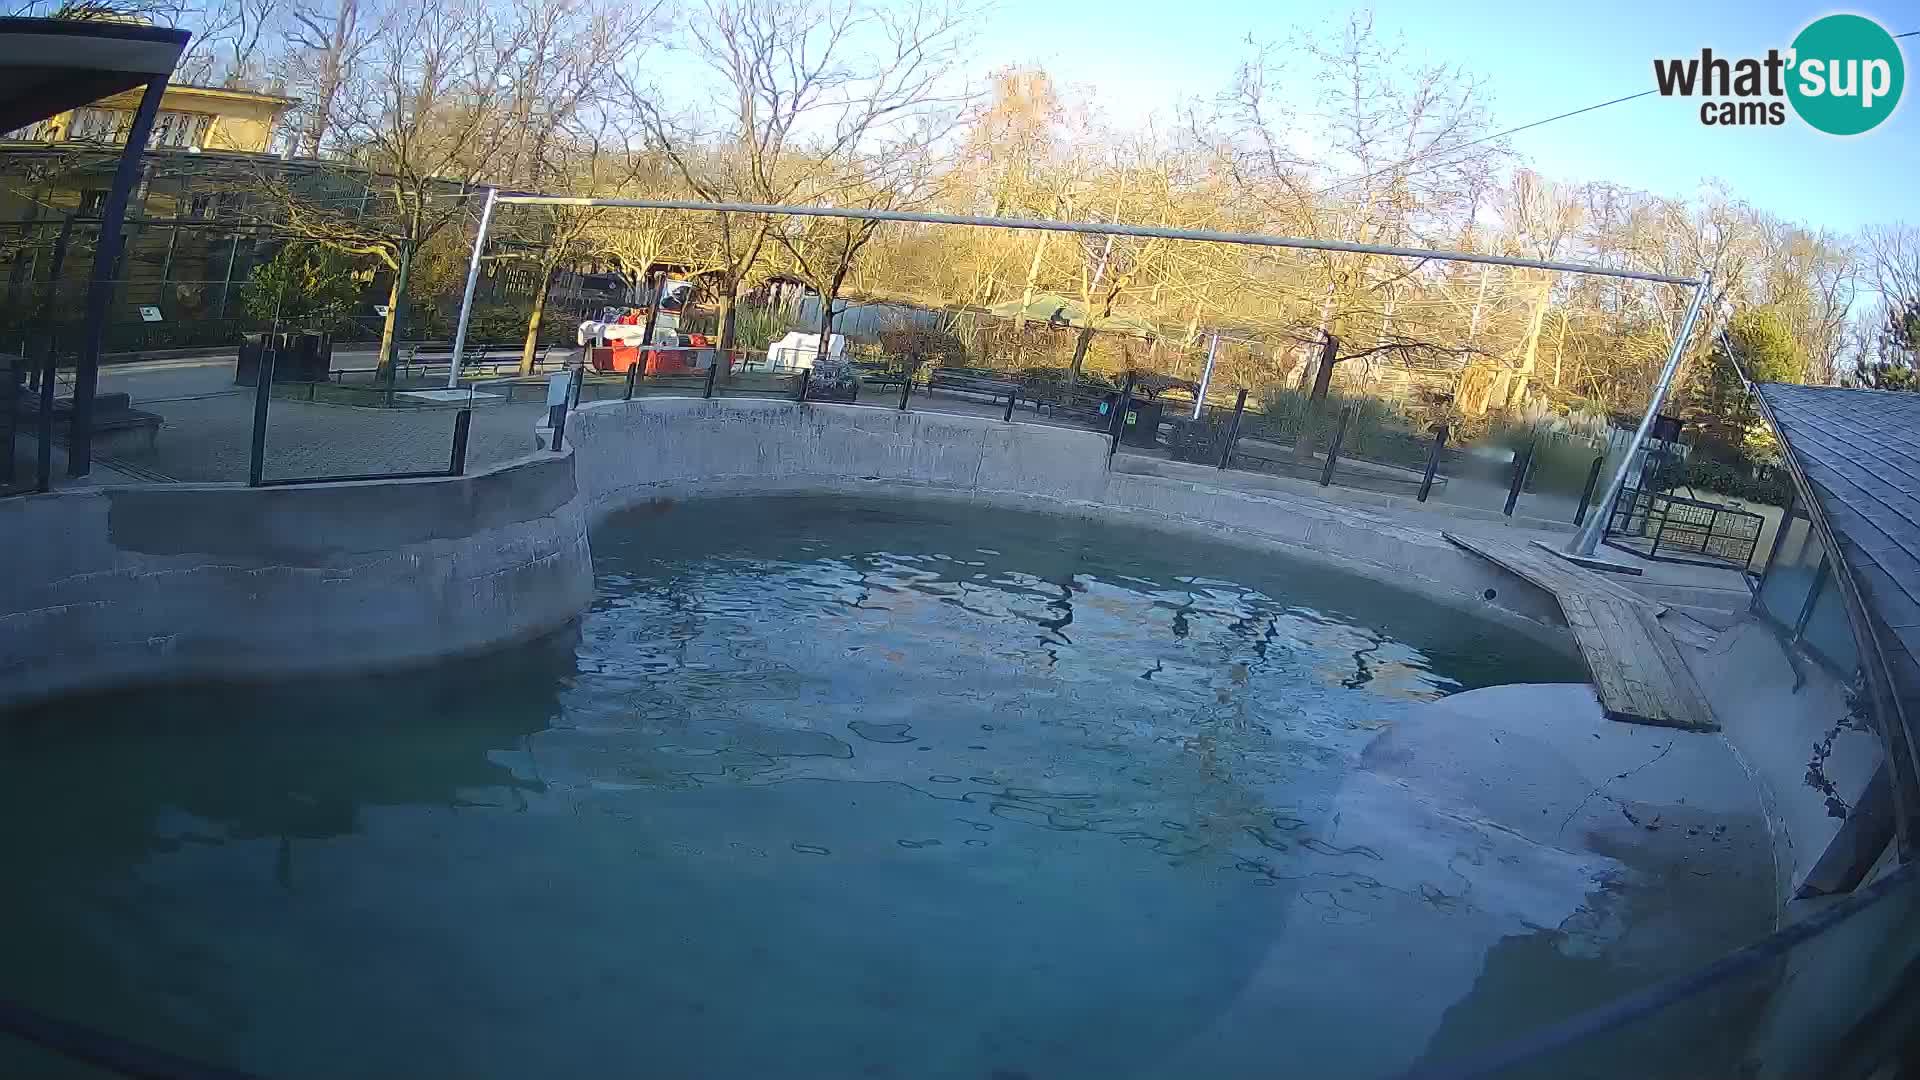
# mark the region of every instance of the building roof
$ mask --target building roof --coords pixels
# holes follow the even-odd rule
[[[144,85],[171,72],[190,37],[185,31],[119,22],[48,19],[0,18],[0,132],[12,131],[110,95]]]
[[[1758,389],[1781,436],[1800,467],[1852,575],[1881,646],[1903,715],[1910,722],[1920,719],[1920,393],[1760,383]]]

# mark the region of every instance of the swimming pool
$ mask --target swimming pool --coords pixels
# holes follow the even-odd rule
[[[1638,956],[1624,973],[1605,947],[1629,884],[1600,860],[1431,815],[1380,825],[1391,784],[1354,795],[1367,746],[1438,699],[1483,686],[1584,681],[1579,665],[1552,645],[1319,564],[1071,518],[988,512],[963,504],[786,498],[655,505],[615,516],[594,532],[598,599],[574,631],[492,656],[408,674],[258,687],[190,687],[71,701],[0,720],[0,799],[14,886],[0,892],[0,993],[53,1014],[192,1056],[273,1076],[911,1076],[1000,1077],[1373,1075],[1496,1038],[1505,1006],[1552,1018],[1691,962]],[[1416,978],[1422,964],[1454,954],[1468,978],[1443,994]]]

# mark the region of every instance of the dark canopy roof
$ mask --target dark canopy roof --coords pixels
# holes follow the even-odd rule
[[[1886,662],[1896,705],[1908,726],[1920,720],[1920,393],[1760,383],[1759,392],[1833,534],[1841,558],[1859,589],[1861,601]]]
[[[8,132],[57,114],[142,85],[171,72],[190,37],[186,31],[110,21],[0,18],[0,133]]]

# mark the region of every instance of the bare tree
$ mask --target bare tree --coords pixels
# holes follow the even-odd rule
[[[289,25],[286,36],[294,87],[304,98],[300,114],[301,130],[297,149],[307,157],[319,158],[335,122],[343,88],[353,83],[360,74],[361,65],[378,41],[384,14],[373,7],[379,0],[295,0],[288,12]]]
[[[708,200],[785,204],[805,190],[825,197],[859,187],[869,156],[934,106],[958,100],[944,89],[963,37],[967,12],[929,0],[917,0],[896,10],[863,7],[850,0],[707,0],[689,21],[688,38],[714,79],[706,101],[676,120],[659,107],[657,93],[634,93],[632,100],[652,134],[693,192]],[[737,298],[781,225],[768,215],[716,214],[711,219],[722,350],[734,346]],[[858,245],[844,244],[841,253],[850,260]],[[718,118],[711,129],[702,124],[702,113]]]

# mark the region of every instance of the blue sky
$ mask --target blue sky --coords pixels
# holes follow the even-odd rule
[[[1809,20],[1838,10],[1873,16],[1893,33],[1920,29],[1920,3],[1878,0],[1832,7],[1767,0],[1694,2],[1623,0],[1570,4],[1560,0],[1378,0],[1372,7],[1377,32],[1405,35],[1409,55],[1462,64],[1487,79],[1497,128],[1510,127],[1653,87],[1652,59],[1696,55],[1703,45],[1733,57],[1763,55],[1768,47],[1785,48]],[[1920,219],[1920,38],[1904,39],[1908,86],[1897,114],[1864,137],[1840,140],[1818,133],[1790,116],[1787,126],[1717,129],[1699,123],[1697,101],[1648,97],[1514,135],[1513,146],[1533,168],[1554,179],[1612,181],[1661,194],[1690,195],[1709,179],[1722,179],[1735,195],[1779,216],[1845,232],[1866,224]],[[1060,81],[1088,88],[1116,123],[1135,123],[1189,95],[1211,95],[1232,73],[1247,34],[1280,38],[1292,27],[1344,19],[1346,9],[1246,0],[1173,4],[1163,0],[1048,0],[1043,15],[1020,0],[1007,0],[983,28],[975,55],[981,71],[1009,63],[1040,62]]]

